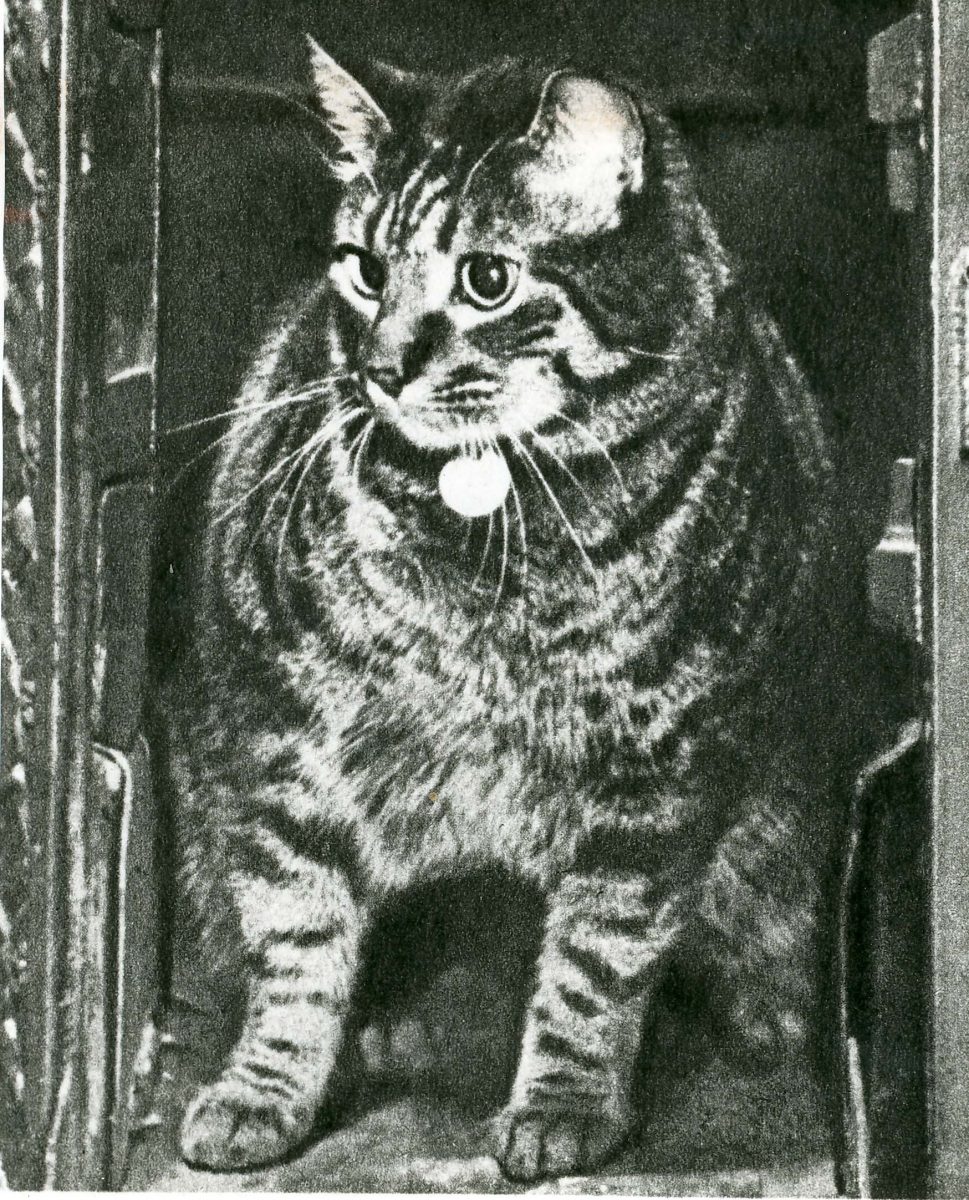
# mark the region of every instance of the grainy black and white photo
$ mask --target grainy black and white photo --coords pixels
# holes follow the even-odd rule
[[[0,1186],[18,1190],[956,1197],[969,1188],[969,635],[969,11],[964,0],[400,0],[198,0],[6,0],[0,898]]]

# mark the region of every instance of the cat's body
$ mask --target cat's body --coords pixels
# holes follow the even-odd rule
[[[828,469],[813,403],[768,324],[747,314],[667,126],[629,92],[563,72],[546,77],[506,63],[452,85],[402,140],[364,92],[318,51],[314,60],[324,111],[340,139],[346,185],[333,241],[347,253],[288,310],[250,377],[213,485],[198,638],[198,680],[172,706],[185,874],[209,922],[235,941],[252,980],[245,1028],[224,1075],[189,1107],[182,1144],[189,1160],[222,1168],[279,1158],[307,1135],[341,1045],[361,941],[376,912],[407,887],[497,864],[544,895],[548,916],[516,1082],[498,1129],[496,1153],[514,1177],[571,1172],[602,1160],[630,1128],[630,1076],[648,1003],[672,958],[682,956],[754,1039],[802,1031],[818,953],[816,933],[839,818],[824,727],[832,713],[830,619],[823,597],[828,560]],[[473,442],[498,447],[512,474],[501,515],[465,519],[441,502],[439,470]],[[511,265],[520,296],[492,304]]]

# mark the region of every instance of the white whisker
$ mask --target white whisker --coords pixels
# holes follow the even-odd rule
[[[254,494],[274,478],[296,459],[302,456],[307,443],[303,442],[296,450],[285,455],[273,466],[267,472],[259,481],[225,511],[217,516],[213,521],[213,525],[217,525],[226,519],[241,506]]]
[[[494,514],[490,513],[488,520],[488,527],[486,539],[477,571],[472,581],[470,591],[474,591],[478,583],[485,568],[492,540],[494,521]]]
[[[490,624],[494,618],[502,594],[506,573],[509,540],[507,510],[505,502],[503,502],[501,508],[502,534],[502,554],[499,578],[493,603],[485,624]]]
[[[528,569],[528,551],[526,537],[526,531],[523,508],[518,490],[512,477],[509,481],[515,507],[522,551],[522,573],[523,579],[527,579]]]
[[[358,493],[361,489],[360,474],[361,461],[368,441],[376,426],[376,418],[371,416],[356,444],[357,448],[355,458],[352,463],[350,472],[354,488]]]
[[[559,418],[566,421],[571,425],[581,434],[586,437],[595,449],[599,451],[611,468],[622,491],[624,500],[628,502],[631,497],[624,479],[605,445],[584,425],[563,413],[558,413]]]
[[[466,522],[467,527],[465,535],[461,545],[460,556],[463,560],[466,556],[470,545],[470,541],[474,530],[473,522]]]
[[[516,436],[512,440],[516,449],[523,457],[534,473],[549,497],[563,524],[580,553],[582,558],[594,579],[598,582],[598,573],[578,535],[565,513],[558,499],[534,459],[520,440]]]
[[[657,360],[671,362],[677,362],[682,360],[682,354],[648,351],[628,345],[621,347],[625,353],[632,354],[641,357]]]
[[[276,490],[253,537],[253,543],[258,538],[270,517],[276,504],[281,498],[289,482],[299,469],[307,454],[310,454],[317,445],[328,439],[333,431],[333,417],[312,434],[304,443],[295,461]],[[341,405],[337,410],[337,416],[342,409]]]
[[[321,440],[313,448],[309,454],[302,471],[295,485],[282,521],[277,542],[277,549],[275,558],[277,569],[280,567],[285,546],[287,532],[294,512],[297,499],[310,470],[328,445],[328,440]]]
[[[259,481],[234,502],[227,510],[215,517],[212,523],[214,527],[224,521],[247,502],[247,500],[281,472],[304,450],[305,442],[295,450],[285,455],[261,477]]]
[[[296,391],[285,393],[290,396],[301,398],[327,394],[333,386],[349,380],[353,376],[348,372],[342,372],[309,381]]]
[[[299,403],[308,402],[312,398],[302,397],[296,398],[285,395],[273,400],[235,407],[222,413],[178,426],[163,432],[162,436],[174,435],[192,428],[231,417],[245,417],[253,413],[271,412],[295,402]],[[186,462],[165,485],[164,494],[169,495],[184,476],[206,456],[216,450],[231,438],[238,432],[235,422],[226,430]]]
[[[309,403],[329,393],[329,384],[340,382],[348,376],[340,375],[317,381],[298,392],[281,394],[270,399],[235,406],[226,410],[163,430],[161,436],[168,437],[212,423],[232,418],[239,419],[258,414],[269,412],[295,404]]]
[[[363,436],[367,431],[368,426],[366,424],[352,440],[346,450],[346,456],[348,473],[352,474],[352,465],[353,455]]]
[[[276,505],[281,499],[289,482],[297,471],[306,455],[311,452],[318,439],[318,432],[305,441],[299,453],[266,507],[264,514],[251,539],[250,546],[255,544],[269,521]]]
[[[358,406],[348,410],[341,406],[333,420],[331,430],[324,426],[308,443],[309,455],[290,498],[283,520],[278,541],[276,558],[277,566],[281,561],[287,530],[293,514],[298,496],[309,473],[319,456],[347,425],[366,411]],[[291,477],[292,471],[287,479]]]
[[[592,499],[588,491],[571,470],[562,458],[552,447],[546,438],[539,434],[533,429],[529,429],[530,434],[568,477],[571,481],[587,500],[592,504]]]
[[[183,477],[207,455],[219,448],[221,444],[231,437],[235,432],[234,428],[230,428],[211,442],[191,458],[179,469],[165,485],[163,495],[170,495],[173,490]]]

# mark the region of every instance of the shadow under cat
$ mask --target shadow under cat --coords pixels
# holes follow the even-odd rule
[[[178,1160],[177,1131],[185,1101],[202,1081],[215,1077],[238,1032],[239,1009],[220,982],[202,980],[191,947],[176,947],[171,995],[150,1112],[143,1115],[127,1176],[127,1190],[210,1190],[520,1192],[530,1189],[505,1178],[487,1151],[487,1123],[502,1103],[511,1082],[541,926],[539,898],[494,874],[466,882],[424,888],[381,920],[369,944],[360,985],[358,1025],[344,1055],[341,1086],[301,1152],[267,1169],[231,1174],[196,1171]],[[641,1054],[637,1128],[621,1153],[598,1175],[547,1182],[537,1190],[653,1194],[835,1195],[826,1094],[806,1057],[771,1065],[739,1055],[710,1020],[702,994],[686,980],[669,978]]]

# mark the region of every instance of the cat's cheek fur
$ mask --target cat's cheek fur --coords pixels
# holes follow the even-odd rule
[[[511,362],[506,368],[504,384],[500,393],[497,408],[498,427],[501,432],[516,436],[531,431],[541,431],[542,427],[563,408],[566,397],[549,359],[533,358]]]
[[[607,378],[614,373],[629,365],[632,357],[621,348],[607,348],[578,312],[570,306],[565,306],[564,314],[555,335],[555,342],[573,377],[585,383]]]
[[[337,283],[331,283],[331,297],[329,318],[333,323],[339,338],[340,348],[345,357],[348,353],[355,361],[355,365],[359,368],[362,364],[363,353],[378,305],[375,301],[368,301],[358,296],[346,296]]]

